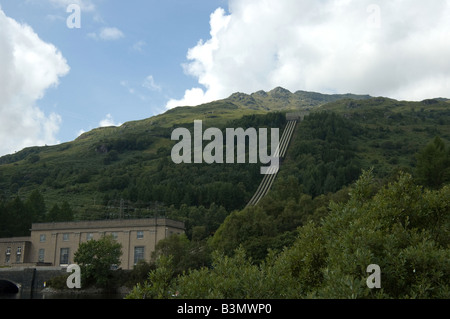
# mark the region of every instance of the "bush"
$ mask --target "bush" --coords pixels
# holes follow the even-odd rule
[[[68,289],[67,284],[67,279],[70,274],[65,274],[55,277],[54,277],[47,281],[47,286],[52,288],[60,290],[64,289]]]
[[[171,298],[178,295],[183,298],[231,298],[235,299],[296,298],[383,298],[392,299],[417,298],[450,299],[450,235],[450,187],[432,191],[415,185],[410,174],[401,173],[396,181],[374,193],[373,177],[370,171],[364,172],[351,191],[349,200],[344,203],[330,205],[331,213],[319,224],[310,223],[298,229],[298,236],[293,245],[278,254],[271,250],[263,262],[255,265],[240,246],[231,257],[215,251],[212,266],[194,270],[174,278],[172,265],[166,262],[152,272],[147,283],[136,287],[130,298]],[[366,283],[368,277],[367,268],[371,263],[381,267],[381,289],[369,289]]]
[[[120,258],[122,254],[121,248],[121,244],[117,243],[112,236],[104,236],[99,240],[90,240],[84,243],[81,243],[74,257],[74,261],[81,266],[82,279],[83,285],[90,286],[88,285],[93,284],[101,288],[107,288],[111,287],[112,267],[120,265]]]

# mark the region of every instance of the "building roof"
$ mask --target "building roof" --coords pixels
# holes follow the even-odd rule
[[[184,230],[185,226],[183,222],[177,221],[172,220],[164,218],[147,218],[143,219],[125,219],[105,220],[85,221],[69,222],[47,223],[40,223],[32,224],[32,228],[31,231],[56,230],[85,229],[113,228],[143,227],[163,226],[181,229]]]
[[[0,243],[20,243],[27,242],[31,241],[31,237],[12,237],[10,238],[0,238]]]

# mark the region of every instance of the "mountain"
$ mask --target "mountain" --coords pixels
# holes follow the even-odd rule
[[[173,164],[170,155],[172,146],[171,133],[177,126],[192,129],[194,120],[203,120],[204,129],[211,126],[223,129],[227,127],[285,127],[285,112],[308,111],[311,115],[298,125],[295,136],[279,175],[280,181],[292,175],[310,196],[336,191],[354,181],[362,170],[373,166],[379,176],[385,177],[400,168],[412,170],[415,164],[415,154],[437,135],[450,142],[450,105],[447,99],[432,99],[419,102],[397,101],[389,98],[350,94],[332,95],[301,91],[294,92],[278,87],[268,92],[260,91],[251,94],[235,93],[225,99],[193,107],[179,107],[150,118],[126,123],[119,127],[98,128],[83,134],[73,141],[54,146],[32,147],[0,158],[0,200],[6,203],[17,196],[24,200],[37,188],[46,200],[47,210],[64,201],[68,202],[78,219],[111,218],[119,216],[140,216],[164,213],[183,206],[211,208],[212,203],[229,211],[243,208],[254,192],[262,178],[258,171],[261,165],[241,164]]]
[[[268,92],[260,91],[250,94],[236,93],[225,99],[193,107],[179,107],[150,118],[126,123],[119,127],[98,128],[84,134],[73,141],[54,146],[33,147],[0,158],[0,237],[26,236],[33,222],[148,217],[162,216],[185,222],[186,235],[172,236],[158,243],[152,262],[159,256],[172,257],[159,259],[149,276],[171,273],[160,286],[168,287],[165,296],[172,296],[175,289],[185,298],[208,298],[212,297],[253,298],[448,298],[449,225],[450,139],[450,101],[442,98],[413,102],[361,95],[332,95],[276,88]],[[203,120],[203,128],[286,128],[286,112],[307,114],[296,126],[285,157],[269,193],[255,206],[246,206],[264,176],[260,174],[261,164],[174,164],[171,158],[171,135],[174,128],[185,127],[192,133],[195,120]],[[378,265],[381,271],[382,289],[367,289],[368,265]],[[156,287],[143,285],[132,291],[148,296]]]
[[[362,100],[372,98],[368,95],[338,94],[330,95],[312,92],[300,91],[293,93],[281,87],[278,87],[268,92],[261,91],[256,92],[249,95],[244,93],[233,93],[227,100],[242,107],[257,110],[261,109],[270,111],[281,110],[290,110],[294,111],[299,110],[307,110],[316,106],[322,105],[326,103],[332,102],[343,99],[349,99]]]

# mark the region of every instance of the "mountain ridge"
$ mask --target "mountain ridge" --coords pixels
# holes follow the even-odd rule
[[[192,122],[194,118],[188,114],[195,110],[205,112],[194,112],[193,116],[209,114],[209,119],[215,116],[213,112],[222,109],[222,112],[218,115],[231,115],[225,111],[238,110],[247,110],[241,115],[247,115],[256,111],[262,113],[274,111],[288,111],[303,110],[318,106],[341,99],[354,99],[358,100],[372,98],[368,95],[342,94],[325,94],[300,90],[293,93],[288,90],[281,87],[277,87],[267,92],[262,90],[249,94],[238,92],[232,94],[226,98],[194,106],[181,106],[168,110],[165,112],[148,118],[140,119],[126,122],[119,126],[98,127],[82,134],[73,140],[50,146],[33,146],[27,147],[13,154],[6,154],[0,157],[0,164],[4,164],[9,162],[7,158],[11,158],[18,153],[27,153],[31,150],[41,149],[47,147],[55,147],[76,141],[80,141],[86,139],[96,133],[103,134],[114,131],[119,133],[121,129],[125,129],[136,124],[153,125],[156,123],[165,127],[170,127],[181,122],[177,119],[168,120],[164,118],[172,114],[186,119],[186,123]],[[19,155],[18,158],[25,157]],[[207,116],[202,119],[207,119]]]
[[[355,124],[359,129],[348,129],[350,138],[356,141],[353,147],[361,164],[358,168],[367,168],[372,165],[385,175],[400,165],[410,167],[414,164],[413,155],[433,137],[439,135],[445,140],[450,141],[450,132],[446,123],[450,122],[450,105],[447,99],[431,99],[418,102],[399,101],[387,98],[353,94],[331,95],[302,91],[291,92],[279,87],[267,92],[258,91],[251,94],[235,93],[224,99],[192,107],[178,107],[146,119],[127,122],[119,127],[104,127],[94,129],[81,135],[75,140],[52,146],[31,147],[0,158],[0,198],[9,199],[18,195],[25,197],[38,187],[51,205],[65,199],[83,216],[98,209],[98,204],[107,205],[109,201],[124,198],[131,201],[153,202],[157,201],[178,206],[182,203],[208,206],[214,202],[233,210],[249,200],[261,178],[258,172],[259,165],[176,165],[171,162],[170,155],[172,146],[171,133],[177,126],[192,129],[194,120],[203,120],[203,128],[216,127],[222,129],[229,127],[279,127],[282,131],[286,119],[284,113],[293,111],[326,112],[336,113],[341,121],[327,121],[322,124],[332,132],[339,133],[343,129],[335,126]],[[302,143],[312,139],[307,146],[300,145],[305,152],[313,152],[307,162],[301,164],[315,165],[317,146],[323,140],[310,134],[301,137]],[[317,133],[327,137],[326,131]],[[314,125],[307,120],[303,125]]]
[[[195,106],[179,106],[168,110],[163,113],[147,118],[134,120],[126,122],[119,126],[98,127],[82,134],[73,140],[50,146],[31,146],[23,149],[12,154],[6,154],[0,157],[0,165],[10,162],[10,158],[19,158],[23,159],[24,156],[14,156],[20,153],[28,153],[34,150],[50,147],[56,147],[77,141],[81,141],[97,133],[101,135],[108,134],[108,132],[120,132],[120,129],[127,129],[128,126],[159,125],[166,127],[172,127],[176,124],[192,122],[195,119],[199,119],[206,120],[220,116],[232,116],[232,110],[240,111],[241,115],[258,114],[263,114],[267,112],[279,111],[284,112],[304,110],[302,111],[308,111],[312,108],[333,102],[346,99],[353,100],[367,100],[377,98],[366,94],[364,95],[348,93],[344,94],[327,94],[309,91],[299,90],[292,92],[280,86],[268,91],[260,90],[250,94],[239,92],[235,92],[226,98],[213,101]],[[448,102],[450,99],[440,97],[439,98],[427,99],[421,102],[427,105],[437,102]],[[174,118],[168,120],[167,115],[174,115]],[[396,101],[398,100],[383,97],[377,97]],[[179,120],[184,117],[185,121]],[[216,110],[220,113],[215,114]]]
[[[369,95],[343,94],[326,94],[314,92],[298,90],[293,93],[290,91],[282,87],[277,87],[267,92],[262,90],[249,94],[238,92],[234,93],[225,99],[233,102],[244,107],[248,107],[256,109],[277,110],[293,110],[309,108],[331,102],[341,99],[353,99],[357,100],[373,98]],[[273,105],[268,109],[267,104]]]

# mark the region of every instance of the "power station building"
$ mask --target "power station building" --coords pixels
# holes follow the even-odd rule
[[[31,237],[0,238],[0,267],[20,267],[45,265],[46,266],[65,266],[74,263],[74,255],[81,243],[91,240],[97,240],[106,235],[112,235],[122,246],[121,269],[131,269],[140,260],[150,261],[151,255],[159,241],[172,235],[184,233],[184,223],[164,218],[151,218],[149,219],[136,219],[89,221],[53,223],[44,223],[32,224]]]

